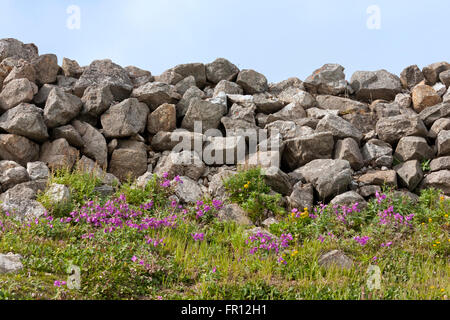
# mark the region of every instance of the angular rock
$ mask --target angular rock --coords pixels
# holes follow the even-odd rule
[[[161,82],[149,82],[133,90],[131,97],[136,98],[141,102],[145,103],[149,107],[152,112],[161,105],[165,103],[172,104],[176,104],[181,97],[176,91],[175,87]]]
[[[412,99],[414,110],[418,113],[422,112],[426,108],[436,105],[442,102],[442,99],[437,93],[431,86],[423,85],[416,85],[412,91]]]
[[[439,77],[440,73],[450,69],[450,64],[446,62],[437,62],[439,63],[434,63],[430,65],[423,68],[422,72],[425,78],[427,84],[432,86],[433,85],[439,80]]]
[[[189,107],[183,120],[181,127],[190,131],[194,131],[195,122],[200,122],[202,125],[202,131],[203,133],[209,129],[216,129],[220,126],[221,119],[227,112],[227,108],[222,105],[217,104],[206,101],[201,100],[198,98],[192,98]]]
[[[208,191],[212,198],[223,201],[226,200],[227,194],[224,184],[224,182],[232,176],[238,173],[234,172],[236,171],[227,170],[223,170],[218,173],[212,176],[209,183],[208,190]]]
[[[411,106],[412,100],[411,95],[409,94],[401,93],[396,95],[395,102],[399,107],[404,108],[408,108]]]
[[[222,80],[233,81],[235,80],[240,71],[236,66],[229,61],[223,58],[218,58],[213,62],[206,65],[206,77],[209,82],[216,84],[222,81]]]
[[[279,111],[275,113],[269,115],[266,121],[266,123],[270,123],[278,120],[291,121],[297,120],[299,119],[306,118],[306,113],[303,107],[298,103],[291,103],[283,108]]]
[[[361,210],[367,207],[367,203],[364,199],[364,198],[354,191],[349,191],[335,197],[330,203],[332,205],[351,207],[356,204],[358,203],[357,208]]]
[[[283,108],[284,107],[284,103],[280,101],[275,97],[269,94],[265,93],[261,93],[259,94],[255,94],[253,97],[253,101],[255,104],[257,108],[257,112],[267,114],[269,114],[277,112]]]
[[[404,69],[401,74],[400,79],[402,84],[405,89],[409,89],[410,90],[421,82],[425,79],[424,76],[421,71],[418,67],[417,65],[411,65]]]
[[[439,78],[441,81],[445,86],[447,89],[450,85],[450,70],[447,70],[440,73]]]
[[[347,160],[340,160],[320,159],[318,160],[313,160],[299,170],[308,183],[311,183],[317,191],[321,199],[326,199],[346,191],[352,179],[352,170]]]
[[[429,132],[428,137],[433,139],[437,138],[438,135],[441,131],[446,130],[450,130],[450,118],[443,118],[436,120],[433,124]]]
[[[7,160],[11,160],[16,162],[24,166],[29,162],[36,161],[39,157],[39,145],[35,143],[24,137],[12,134],[0,134],[0,159]]]
[[[428,188],[433,188],[439,190],[441,190],[445,195],[450,196],[450,170],[442,170],[440,171],[434,172],[426,176],[423,180],[421,184],[421,189]]]
[[[1,110],[5,111],[13,108],[22,103],[27,103],[31,102],[34,96],[38,91],[36,85],[27,79],[23,78],[21,79],[17,79],[10,82],[4,87],[0,94],[0,112]]]
[[[420,119],[424,122],[424,124],[428,126],[432,126],[434,122],[441,118],[448,117],[450,116],[450,103],[443,103],[435,106],[429,107],[422,111],[419,115]]]
[[[412,191],[419,185],[422,180],[424,175],[421,166],[420,162],[416,160],[411,160],[398,165],[393,168],[397,173],[398,177],[398,181],[400,185],[405,187]]]
[[[107,167],[108,149],[106,141],[103,135],[96,129],[88,123],[76,120],[73,123],[74,128],[79,134],[83,142],[83,145],[81,150],[83,154],[95,160],[99,166],[103,168]]]
[[[104,132],[105,137],[110,138],[123,138],[130,137],[136,134],[144,132],[146,126],[149,110],[146,104],[140,102],[134,98],[124,100],[120,103],[109,108],[101,117],[101,122]]]
[[[49,178],[50,172],[48,167],[47,167],[45,163],[37,161],[38,162],[31,162],[27,163],[27,171],[29,176],[31,180],[38,180],[43,179],[47,180]]]
[[[280,152],[278,151],[257,151],[257,152],[250,154],[244,164],[244,168],[250,168],[254,167],[269,168],[273,166],[278,167],[280,166]]]
[[[30,82],[34,83],[36,80],[36,71],[35,69],[30,62],[23,60],[18,60],[17,62],[7,76],[6,75],[6,73],[3,77],[7,77],[3,80],[3,85],[5,85],[11,82],[11,81],[24,78],[29,80]]]
[[[20,255],[10,253],[8,254],[0,254],[0,274],[15,273],[19,272],[23,269],[22,258]]]
[[[272,190],[285,196],[291,195],[293,188],[291,184],[289,176],[277,167],[270,167],[263,170],[264,181]]]
[[[233,136],[231,137],[210,137],[206,140],[208,141],[203,151],[203,160],[205,164],[210,166],[217,165],[233,165],[242,162],[245,158],[246,147],[245,138],[242,136]]]
[[[184,151],[179,153],[170,153],[159,160],[154,172],[160,176],[167,172],[169,174],[169,178],[173,178],[178,175],[181,176],[186,176],[196,181],[204,174],[206,168],[205,165],[196,152],[188,151]]]
[[[48,139],[49,135],[48,134],[47,128],[44,122],[43,111],[34,105],[23,103],[5,112],[0,118],[0,128],[11,134],[21,135],[37,142],[43,142]]]
[[[253,70],[246,69],[241,71],[238,76],[236,83],[242,87],[245,93],[251,95],[268,91],[268,83],[266,77],[260,73]]]
[[[404,115],[401,115],[388,118],[383,118],[378,121],[376,125],[376,132],[381,140],[391,144],[395,144],[398,141],[403,137],[407,136],[411,136],[426,137],[428,133],[427,129],[422,121],[419,117],[415,117]]]
[[[47,211],[42,204],[35,200],[23,199],[19,199],[15,198],[13,199],[9,199],[0,203],[0,209],[4,212],[8,212],[13,215],[16,219],[21,220],[38,218],[44,215]]]
[[[355,92],[356,97],[358,100],[371,101],[382,99],[389,101],[394,100],[396,95],[402,91],[402,85],[399,78],[385,70],[379,70],[377,71],[358,71],[353,74],[351,80],[351,86]]]
[[[161,131],[156,134],[152,139],[151,144],[153,150],[158,151],[172,151],[176,152],[183,151],[190,151],[200,149],[199,152],[201,151],[205,138],[202,134],[190,132],[182,129],[178,129],[173,132],[165,132]],[[173,150],[176,146],[178,150]]]
[[[152,134],[156,134],[159,132],[164,131],[168,132],[176,129],[176,109],[175,105],[171,104],[163,104],[154,111],[148,115],[147,126],[147,131]]]
[[[400,140],[397,146],[394,156],[396,158],[402,162],[413,160],[417,160],[419,161],[431,159],[434,157],[434,150],[430,147],[425,139],[420,137],[409,136],[411,137],[405,137]]]
[[[430,162],[430,171],[433,172],[444,170],[450,170],[450,156],[446,156],[448,157],[441,157],[434,159]]]
[[[38,56],[38,48],[33,44],[25,44],[15,39],[9,38],[4,39],[0,39],[0,62],[5,59],[9,57],[13,57],[18,59],[22,59],[30,61]]]
[[[397,186],[397,175],[395,170],[389,170],[387,171],[372,171],[365,174],[359,177],[358,180],[360,182],[367,185],[377,185],[382,186],[386,184],[387,185],[395,187]]]
[[[77,61],[66,58],[63,58],[62,66],[61,67],[65,76],[67,77],[80,78],[83,72],[83,68],[80,67]]]
[[[226,95],[230,94],[243,95],[243,89],[237,84],[233,82],[225,80],[221,80],[215,87],[213,96],[217,96],[220,92],[225,92]]]
[[[438,135],[436,142],[438,152],[438,156],[450,156],[450,130],[442,130]]]
[[[65,125],[67,126],[58,127],[53,129],[52,134],[52,139],[55,140],[62,138],[66,139],[70,145],[75,146],[73,147],[81,148],[84,146],[84,142],[81,136],[77,130],[71,125]]]
[[[71,94],[65,93],[61,88],[55,87],[50,91],[44,110],[44,119],[47,127],[52,128],[65,125],[69,123],[73,119],[80,113],[82,106],[82,102],[80,98]]]
[[[334,154],[334,159],[347,160],[350,164],[352,168],[356,171],[360,169],[364,166],[364,160],[362,155],[358,144],[353,138],[347,138],[342,140],[337,141]]]
[[[57,205],[55,206],[66,204],[70,201],[71,197],[71,194],[69,188],[64,185],[55,183],[51,184],[45,194],[52,203],[52,205]]]
[[[203,198],[202,190],[198,184],[198,183],[188,177],[180,177],[181,182],[177,183],[175,187],[175,195],[180,199],[182,203],[190,204],[195,203]]]
[[[112,154],[109,166],[109,172],[118,178],[122,182],[127,181],[128,178],[135,179],[144,174],[147,170],[147,151],[144,143],[139,142],[130,140],[126,140],[121,142],[118,149],[115,149]]]
[[[206,69],[204,64],[200,63],[187,63],[189,64],[184,64],[178,65],[175,67],[171,69],[176,74],[180,75],[183,79],[187,77],[192,76],[194,77],[198,88],[202,89],[205,87],[206,83]]]
[[[152,75],[150,71],[140,69],[140,68],[133,66],[128,66],[124,68],[128,74],[128,75],[132,82],[134,87],[136,88],[145,84],[149,82],[153,82],[154,81],[154,77]]]
[[[302,137],[287,140],[283,156],[283,163],[289,168],[293,170],[298,168],[316,159],[331,159],[334,148],[334,142],[333,135],[329,132],[323,132],[321,133],[317,133]]]
[[[98,60],[94,61],[86,68],[74,87],[74,92],[78,97],[82,97],[85,90],[92,85],[100,84],[109,86],[112,93],[116,101],[121,101],[129,97],[130,94],[133,89],[133,84],[126,71],[121,67],[108,59],[103,60]]]
[[[368,112],[369,110],[367,104],[346,98],[328,95],[319,95],[316,97],[317,103],[319,108],[327,110],[338,110],[340,115],[355,112]]]
[[[293,186],[293,190],[291,194],[287,199],[289,204],[290,209],[297,209],[301,210],[307,207],[309,211],[313,208],[314,198],[314,189],[312,184],[305,184],[300,181]]]
[[[321,119],[316,128],[316,132],[331,132],[333,136],[337,139],[353,138],[357,142],[359,143],[363,137],[362,133],[356,128],[348,122],[337,116],[332,115],[328,115]]]
[[[206,98],[206,96],[204,92],[198,88],[196,87],[190,87],[185,93],[182,98],[178,103],[176,108],[177,110],[177,118],[181,118],[184,117],[189,107],[190,103],[193,98],[197,98],[202,99]]]
[[[59,68],[57,60],[57,56],[53,54],[46,54],[38,57],[32,60],[32,64],[36,72],[36,80],[39,85],[50,83],[54,83],[58,74]]]
[[[303,84],[310,92],[321,94],[338,95],[344,93],[347,88],[347,83],[345,79],[344,69],[341,65],[335,64],[326,64],[318,69],[314,71],[314,73],[305,80]]]
[[[47,142],[42,145],[40,155],[39,161],[44,162],[50,169],[55,170],[66,168],[71,171],[77,159],[79,154],[78,150],[70,146],[68,142],[64,139],[59,139],[52,142]]]
[[[94,117],[98,117],[108,110],[113,103],[114,97],[111,91],[109,86],[100,84],[98,85],[93,85],[86,88],[83,95],[82,99],[83,105],[82,114],[87,114]]]
[[[251,221],[244,210],[236,204],[229,204],[225,206],[218,212],[218,216],[219,220],[226,221],[231,221],[236,223],[239,225],[248,226],[253,225]]]
[[[341,251],[337,250],[333,250],[325,254],[320,257],[318,262],[320,266],[327,268],[331,268],[336,267],[343,270],[346,269],[351,269],[353,266],[353,260],[348,257]]]
[[[0,163],[0,190],[5,191],[23,182],[26,182],[30,180],[30,178],[25,168],[13,161],[6,160],[2,160]]]

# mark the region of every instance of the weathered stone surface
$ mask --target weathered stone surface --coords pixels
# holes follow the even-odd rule
[[[284,121],[278,120],[267,124],[265,128],[272,137],[277,134],[281,135],[281,138],[285,140],[292,139],[299,137],[306,136],[314,134],[314,130],[309,127],[302,127],[298,126],[295,122],[291,121]]]
[[[357,209],[361,210],[367,207],[367,203],[357,192],[353,191],[349,191],[335,197],[330,203],[332,205],[351,207],[357,204]]]
[[[81,99],[83,103],[82,114],[87,114],[94,117],[98,117],[110,108],[114,101],[114,97],[108,85],[98,84],[100,85],[94,85],[87,87]]]
[[[326,199],[346,191],[352,179],[352,171],[348,161],[342,160],[320,159],[311,161],[300,169],[300,172],[309,184],[310,182],[317,191],[321,199]]]
[[[203,154],[203,160],[205,164],[210,166],[223,165],[234,165],[241,162],[245,160],[245,155],[246,147],[245,138],[242,136],[233,136],[231,137],[211,137],[207,138],[207,142],[204,149]]]
[[[156,134],[161,131],[172,131],[176,129],[176,109],[175,105],[171,104],[163,104],[154,111],[148,115],[147,126],[147,130],[152,134]]]
[[[215,87],[213,96],[217,96],[220,92],[225,92],[226,95],[230,94],[243,95],[243,89],[237,84],[233,82],[225,80],[221,80]]]
[[[0,72],[0,74],[3,74],[1,78],[5,77],[3,81],[3,85],[5,85],[11,82],[11,81],[24,78],[29,80],[30,82],[34,83],[36,80],[36,71],[32,64],[25,60],[21,59],[16,62],[14,66],[7,76],[6,75],[6,73]],[[5,70],[4,66],[2,70]]]
[[[81,148],[84,146],[84,142],[81,136],[77,130],[71,125],[65,125],[67,126],[58,127],[53,129],[52,132],[52,139],[56,140],[62,138],[66,139],[70,145],[75,146],[73,147]]]
[[[442,130],[438,135],[436,142],[438,152],[438,156],[449,156],[450,154],[450,130]]]
[[[362,155],[358,144],[353,138],[347,138],[342,140],[337,141],[335,148],[334,157],[336,159],[346,160],[351,164],[352,169],[357,170],[361,169],[364,165],[364,160]]]
[[[223,80],[231,81],[235,80],[239,73],[239,69],[233,64],[229,61],[223,58],[218,58],[213,62],[206,65],[206,77],[209,82],[216,84]]]
[[[251,95],[264,92],[268,90],[268,85],[267,78],[263,75],[253,70],[246,69],[241,71],[238,76],[236,83],[242,87],[245,93]]]
[[[306,110],[307,114],[307,117],[311,118],[320,119],[324,118],[325,116],[330,115],[338,116],[339,112],[338,110],[325,110],[314,107]]]
[[[229,205],[225,205],[222,209],[221,208],[218,214],[218,218],[223,221],[232,221],[240,225],[248,226],[252,225],[252,223],[243,209],[238,206],[240,205],[234,204],[227,204]]]
[[[378,186],[388,185],[396,187],[397,185],[397,175],[395,170],[390,170],[386,171],[372,171],[365,174],[359,177],[358,180],[362,183],[368,185],[380,185]]]
[[[96,129],[88,123],[76,120],[73,123],[74,128],[79,134],[83,142],[81,150],[83,154],[93,159],[103,168],[107,167],[107,163],[108,151],[106,140],[102,134]]]
[[[268,114],[274,113],[279,111],[280,110],[284,107],[284,103],[279,100],[275,97],[269,94],[263,93],[259,93],[261,94],[255,94],[253,97],[253,102],[255,103],[257,110],[257,112]]]
[[[270,167],[263,170],[264,181],[272,190],[285,196],[291,195],[293,189],[288,175],[282,171],[277,167]]]
[[[450,156],[445,156],[447,157],[441,157],[434,159],[430,162],[430,171],[432,172],[444,170],[450,170]]]
[[[182,79],[187,78],[185,77],[193,76],[195,79],[197,87],[201,89],[205,88],[206,82],[206,69],[204,64],[200,63],[190,63],[186,64],[182,64],[178,65],[171,69],[174,73],[180,75]]]
[[[419,161],[431,159],[434,157],[434,150],[430,147],[425,139],[420,137],[409,136],[411,137],[405,137],[401,139],[398,144],[395,152],[394,157],[403,162],[413,160],[417,160]]]
[[[113,185],[117,186],[121,184],[117,177],[110,173],[108,173],[95,162],[91,159],[83,155],[80,160],[76,164],[76,170],[78,170],[92,174],[96,177],[100,179],[104,185],[113,186]]]
[[[442,171],[437,171],[425,176],[421,184],[421,188],[432,188],[437,189],[442,191],[445,195],[450,196],[450,170],[440,170]]]
[[[209,193],[211,197],[222,201],[226,200],[227,194],[224,184],[224,181],[234,175],[237,173],[235,171],[227,170],[223,170],[218,173],[212,176],[209,183],[208,190]]]
[[[312,184],[305,184],[300,181],[293,186],[293,190],[291,194],[287,199],[289,204],[290,209],[297,209],[302,210],[307,207],[309,211],[313,208],[314,198],[314,189]]]
[[[196,86],[196,82],[194,76],[189,76],[180,81],[175,85],[175,90],[181,95],[183,95],[189,88],[194,87]]]
[[[27,79],[23,78],[21,79],[17,79],[10,82],[5,86],[3,88],[0,94],[0,112],[1,110],[5,111],[13,108],[22,103],[27,103],[31,102],[34,96],[38,91],[38,87]]]
[[[394,169],[397,173],[398,177],[398,181],[400,185],[405,187],[412,191],[417,187],[424,177],[420,162],[416,160],[411,160],[398,165]]]
[[[82,103],[81,99],[76,96],[67,93],[58,87],[54,87],[50,92],[44,109],[44,119],[47,127],[52,128],[65,125],[69,123],[73,119],[80,113],[82,107]]]
[[[23,199],[12,198],[4,201],[0,203],[0,209],[4,212],[8,212],[12,215],[17,219],[22,220],[32,218],[37,218],[43,216],[47,211],[42,204],[35,200]]]
[[[190,103],[193,98],[205,99],[206,97],[205,93],[203,91],[196,87],[190,87],[185,93],[182,98],[178,103],[176,106],[177,112],[177,118],[181,118],[184,117],[189,107]]]
[[[283,163],[292,170],[296,169],[315,159],[331,159],[334,148],[334,142],[333,135],[329,132],[323,132],[321,133],[317,133],[306,136],[287,140],[283,156]]]
[[[157,133],[152,139],[151,144],[153,150],[158,151],[175,151],[175,152],[195,150],[196,148],[200,149],[203,145],[205,137],[199,133],[195,133],[182,129],[178,129],[173,132],[166,132],[162,131]],[[173,150],[176,146],[178,150]]]
[[[376,132],[380,139],[393,145],[403,137],[407,136],[411,136],[426,137],[428,133],[427,129],[422,121],[419,117],[415,117],[405,115],[401,115],[392,117],[380,119],[376,125]]]
[[[10,253],[8,254],[0,254],[0,274],[15,273],[19,272],[23,269],[22,258],[20,255]]]
[[[17,163],[13,161],[6,160],[2,160],[0,163],[0,191],[5,191],[15,186],[16,185],[30,180],[29,176],[25,168],[21,166]]]
[[[380,70],[376,71],[358,71],[353,74],[351,80],[351,86],[355,92],[357,100],[374,101],[372,100],[382,99],[390,101],[394,100],[396,95],[402,91],[402,85],[400,79],[396,76],[384,70]]]
[[[126,140],[119,143],[118,149],[115,149],[112,154],[109,166],[109,172],[116,176],[119,180],[123,182],[127,180],[128,178],[135,179],[144,174],[147,170],[147,151],[144,143],[131,140]]]
[[[124,68],[132,82],[134,87],[136,88],[145,84],[149,82],[153,82],[154,81],[154,77],[153,77],[151,72],[146,70],[143,70],[137,67],[133,66],[128,66]]]
[[[450,85],[450,70],[447,70],[440,73],[439,78],[442,83],[443,84],[444,84],[447,89]]]
[[[328,95],[318,95],[316,98],[318,107],[322,109],[329,110],[338,110],[341,115],[350,113],[355,112],[368,112],[369,110],[367,104],[346,98]]]
[[[402,84],[405,89],[411,89],[417,85],[425,79],[424,76],[421,71],[418,67],[417,65],[413,65],[406,67],[402,72],[400,78]]]
[[[402,93],[398,94],[397,94],[394,102],[401,108],[405,108],[405,109],[410,107],[412,102],[412,98],[410,94]]]
[[[27,163],[27,171],[30,178],[32,180],[48,179],[48,178],[50,174],[49,168],[47,167],[45,163],[38,161],[34,162],[31,162]]]
[[[109,86],[112,93],[116,100],[121,101],[129,97],[130,94],[133,89],[133,84],[126,71],[121,67],[108,59],[103,60],[97,60],[92,62],[86,69],[76,83],[74,90],[74,93],[81,98],[86,88],[92,85],[100,84]]]
[[[357,142],[359,143],[363,137],[362,132],[361,132],[347,121],[337,116],[332,115],[328,115],[321,119],[316,128],[316,132],[331,132],[334,138],[337,139],[353,138]]]
[[[364,185],[366,186],[361,186],[358,191],[358,193],[362,196],[366,198],[375,196],[377,192],[381,194],[382,191],[380,186],[374,185]]]
[[[49,138],[47,128],[44,123],[43,112],[42,110],[34,105],[23,103],[11,109],[10,109],[1,116],[0,117],[0,128],[12,134],[15,134],[23,136],[35,141],[42,142]]]
[[[428,136],[430,138],[435,139],[441,131],[446,130],[450,130],[450,118],[442,118],[435,121],[430,129]]]
[[[101,122],[104,132],[105,137],[110,138],[123,138],[130,137],[136,134],[144,132],[146,126],[149,110],[146,104],[140,102],[134,98],[124,100],[120,103],[109,108],[101,117]]]
[[[448,117],[450,116],[450,103],[443,103],[424,109],[419,115],[420,119],[424,122],[425,125],[430,126],[437,120],[441,118]]]
[[[36,72],[36,80],[39,85],[50,83],[55,83],[59,68],[57,60],[57,56],[53,54],[46,54],[38,57],[32,60],[32,64]]]
[[[304,118],[306,118],[306,113],[304,109],[301,105],[302,104],[297,103],[293,102],[295,103],[291,103],[283,108],[279,111],[275,113],[268,115],[266,122],[267,124],[278,120],[292,121]]]
[[[52,203],[54,205],[63,205],[69,202],[71,198],[71,194],[69,188],[66,186],[61,184],[53,183],[52,186],[51,184],[45,194]]]
[[[155,173],[161,176],[167,172],[170,178],[172,178],[178,175],[181,176],[186,176],[196,181],[204,174],[206,168],[205,165],[196,152],[190,151],[182,151],[184,152],[176,153],[172,152],[167,155],[160,158],[154,172]]]
[[[175,188],[175,195],[180,199],[182,203],[194,203],[203,197],[202,189],[200,187],[197,182],[193,180],[188,177],[180,177],[181,181],[176,184]]]
[[[327,268],[332,268],[347,269],[351,269],[353,266],[353,260],[348,257],[342,252],[338,250],[334,250],[325,254],[320,257],[318,262],[320,266]]]
[[[194,126],[196,121],[201,122],[202,126],[202,131],[203,133],[209,129],[216,129],[220,126],[221,119],[227,112],[227,108],[222,105],[217,104],[202,100],[198,98],[192,98],[188,109],[182,123],[181,127],[190,131],[194,131]]]
[[[0,39],[0,62],[5,59],[9,57],[13,57],[18,59],[22,59],[30,61],[38,56],[38,48],[33,44],[25,44],[15,39],[9,38],[4,39]]]
[[[52,142],[47,142],[42,145],[40,155],[39,161],[43,162],[51,169],[55,170],[65,168],[71,170],[75,163],[77,159],[79,154],[78,150],[70,146],[66,139],[59,139]]]
[[[335,64],[326,64],[320,68],[316,70],[305,80],[303,84],[308,91],[315,93],[322,94],[337,95],[345,92],[347,88],[347,83],[345,79],[344,69],[341,65]]]
[[[165,103],[175,104],[182,98],[176,91],[175,87],[161,82],[151,82],[143,85],[133,90],[131,97],[136,98],[141,102],[145,102],[152,112],[161,105]]]
[[[412,98],[414,110],[418,113],[422,112],[426,108],[436,105],[442,102],[442,98],[437,93],[431,86],[423,85],[416,85],[412,91]]]
[[[0,159],[7,160],[11,160],[16,162],[24,166],[29,162],[36,161],[39,157],[39,145],[35,143],[24,137],[12,134],[0,134]]]
[[[299,78],[295,77],[292,77],[277,83],[273,83],[269,84],[269,92],[278,96],[280,94],[285,90],[289,89],[294,88],[302,90],[305,90],[303,83]]]
[[[422,72],[428,85],[434,85],[439,79],[439,77],[440,73],[450,69],[450,64],[446,62],[437,62],[423,68]]]
[[[62,66],[61,67],[65,76],[67,77],[80,78],[84,70],[79,65],[77,61],[66,58],[63,58]]]

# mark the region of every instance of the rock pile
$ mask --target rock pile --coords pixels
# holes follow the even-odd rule
[[[266,167],[266,180],[273,190],[282,194],[290,207],[311,207],[316,201],[332,201],[336,204],[358,202],[363,203],[385,184],[396,187],[411,197],[422,188],[435,187],[450,196],[450,64],[445,62],[432,64],[420,70],[417,66],[408,66],[399,77],[384,70],[355,72],[349,82],[345,79],[344,68],[336,64],[325,64],[303,82],[296,77],[277,83],[269,83],[264,75],[253,70],[240,70],[228,60],[220,58],[208,64],[194,63],[178,65],[157,76],[133,66],[123,68],[109,60],[98,60],[82,68],[76,61],[64,58],[60,67],[54,54],[39,55],[37,47],[14,39],[1,39],[0,44],[0,190],[1,209],[19,212],[23,215],[41,215],[44,210],[36,200],[36,193],[44,188],[49,169],[79,166],[99,174],[106,185],[132,177],[144,184],[150,173],[180,175],[189,186],[176,191],[182,201],[194,201],[196,195],[207,193],[216,198],[224,197],[222,179],[251,162]],[[264,137],[251,146],[254,137],[248,132]],[[425,160],[432,160],[424,173],[422,164]]]

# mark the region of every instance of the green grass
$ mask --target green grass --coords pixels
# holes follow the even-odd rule
[[[133,190],[131,182],[122,186],[115,196],[125,195],[128,200],[107,203],[107,199],[100,199],[92,192],[97,182],[79,173],[63,173],[52,175],[51,181],[69,185],[75,193],[72,204],[74,210],[81,210],[86,201],[93,200],[88,206],[111,206],[126,213],[142,211],[142,217],[122,219],[138,223],[144,218],[176,222],[176,227],[163,227],[139,231],[128,227],[118,228],[112,232],[104,232],[105,226],[97,227],[83,221],[65,223],[58,218],[43,217],[39,220],[23,224],[0,212],[0,253],[14,252],[23,256],[24,269],[16,274],[0,275],[0,299],[285,299],[447,299],[450,290],[449,283],[450,274],[449,255],[450,251],[449,220],[450,203],[442,198],[437,190],[425,190],[416,205],[405,199],[395,199],[387,189],[386,199],[378,203],[376,199],[371,200],[367,209],[347,214],[346,223],[342,223],[337,217],[335,210],[342,214],[342,208],[316,208],[309,213],[318,215],[315,219],[302,213],[279,216],[280,223],[271,226],[271,232],[277,236],[289,233],[294,237],[289,246],[278,253],[259,251],[252,255],[246,228],[230,222],[222,222],[215,218],[217,211],[210,200],[181,208],[173,207],[169,198],[172,188],[161,187],[162,179],[156,177],[142,190]],[[322,268],[318,263],[320,255],[337,248],[353,259],[355,265],[348,270]],[[381,226],[378,214],[391,206],[403,217],[414,214],[409,226],[390,224]],[[81,268],[81,290],[53,286],[55,281],[68,281],[67,268],[72,264]],[[367,268],[374,263],[382,270],[381,289],[370,292],[367,287]],[[265,190],[264,184],[260,182],[260,172],[241,173],[231,184],[236,186],[247,182],[259,184],[258,188]],[[229,200],[245,204],[248,194],[242,195],[243,202],[236,190]],[[196,212],[208,205],[212,207],[206,216],[197,219]],[[354,240],[354,236],[368,236],[370,239],[364,247]],[[150,239],[164,239],[164,245],[154,246],[146,242]],[[192,233],[204,233],[204,241],[194,241]],[[139,207],[153,200],[152,208]],[[66,218],[69,212],[62,210],[57,213]],[[380,246],[392,241],[390,248]],[[92,239],[82,237],[90,234],[94,235]],[[281,256],[287,264],[278,262]]]

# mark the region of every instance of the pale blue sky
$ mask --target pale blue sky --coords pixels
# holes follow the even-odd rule
[[[0,38],[13,37],[27,43],[34,42],[39,48],[41,53],[56,53],[61,63],[63,57],[75,59],[83,66],[96,59],[109,58],[123,66],[134,65],[158,74],[177,64],[191,62],[209,62],[218,57],[225,57],[242,69],[251,68],[263,73],[272,83],[294,76],[304,79],[314,70],[326,63],[338,63],[343,65],[348,79],[355,70],[373,70],[384,68],[398,75],[403,68],[411,64],[417,64],[421,67],[437,61],[450,60],[450,47],[448,23],[450,1],[440,0],[419,1],[415,0],[304,0],[128,0],[0,0]],[[65,26],[69,15],[65,12],[69,5],[78,5],[81,10],[81,30],[70,30]],[[369,15],[366,11],[370,5],[378,5],[381,11],[381,30],[369,30],[366,25]]]

